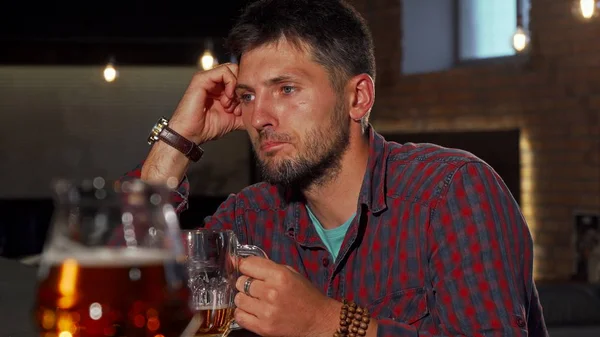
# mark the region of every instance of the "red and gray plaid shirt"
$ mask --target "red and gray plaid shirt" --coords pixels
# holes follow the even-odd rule
[[[204,219],[207,227],[233,229],[241,242],[261,246],[273,261],[294,267],[328,296],[339,300],[346,298],[368,308],[379,323],[378,336],[548,336],[532,274],[533,255],[531,234],[517,204],[500,177],[484,162],[467,152],[425,144],[399,144],[387,141],[370,127],[370,151],[368,165],[357,204],[357,214],[349,228],[336,261],[332,260],[309,218],[302,198],[267,183],[256,184],[228,197],[213,215]],[[189,185],[185,179],[174,197],[180,212],[186,209]],[[127,174],[133,177],[139,176],[139,168]]]

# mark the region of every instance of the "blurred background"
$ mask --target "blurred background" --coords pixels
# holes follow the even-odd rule
[[[502,176],[521,207],[531,229],[535,244],[535,277],[538,282],[548,324],[558,331],[563,327],[600,325],[600,48],[600,10],[595,0],[350,0],[369,22],[375,40],[377,64],[377,100],[371,116],[375,130],[398,142],[429,142],[470,151],[488,162]],[[148,131],[160,116],[170,116],[194,73],[222,62],[237,62],[223,51],[223,39],[247,1],[91,1],[83,2],[3,2],[0,17],[0,114],[4,128],[0,134],[0,255],[14,259],[40,252],[53,209],[50,182],[59,176],[80,179],[98,176],[116,179],[146,158]],[[182,215],[182,227],[200,226],[202,217],[211,214],[225,197],[258,180],[246,134],[236,133],[204,146],[206,156],[189,170],[192,187],[191,209]]]

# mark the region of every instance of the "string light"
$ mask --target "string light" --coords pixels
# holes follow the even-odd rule
[[[211,39],[206,39],[204,45],[205,45],[205,49],[203,54],[201,55],[199,59],[198,66],[202,68],[203,70],[207,70],[211,69],[217,65],[218,65],[218,60],[214,57],[213,53],[214,47],[213,49],[213,44]]]
[[[522,16],[520,13],[517,17],[517,29],[513,35],[512,40],[512,45],[515,51],[519,53],[523,52],[527,47],[529,43],[529,36],[528,32],[524,29]]]
[[[529,38],[527,33],[523,28],[519,26],[516,31],[512,38],[513,42],[513,47],[517,53],[523,52],[526,48],[527,47],[529,42]]]
[[[215,59],[210,50],[206,50],[203,54],[200,59],[200,64],[203,70],[207,70],[212,69],[215,65]]]
[[[581,20],[588,21],[593,18],[597,16],[598,11],[600,3],[596,0],[573,0],[572,9],[573,15]]]
[[[579,3],[579,9],[581,16],[585,19],[590,19],[595,15],[596,9],[597,3],[596,5],[596,0],[580,0]]]
[[[114,61],[111,57],[111,59],[108,63],[104,69],[103,74],[105,81],[110,83],[114,81],[115,81],[118,76],[118,72],[115,67],[114,65]]]

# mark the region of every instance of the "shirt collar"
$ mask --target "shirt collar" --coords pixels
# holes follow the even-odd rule
[[[367,206],[372,213],[377,213],[387,209],[386,200],[386,178],[387,160],[388,144],[384,137],[373,130],[373,126],[369,125],[367,130],[369,138],[369,156],[366,170],[359,197],[359,204]]]
[[[387,208],[385,195],[388,143],[380,133],[375,132],[371,124],[369,124],[366,131],[369,139],[369,155],[366,169],[358,201],[359,205],[366,205],[371,212],[375,213],[383,211]],[[283,198],[283,207],[287,206],[290,202],[303,200],[303,196],[301,196],[300,192],[278,186],[279,193]]]
[[[388,143],[383,136],[374,131],[370,124],[367,129],[369,140],[369,156],[365,173],[359,196],[358,205],[360,206],[364,205],[369,209],[371,213],[378,213],[383,211],[387,208],[386,199],[386,173],[388,149]],[[314,241],[316,237],[312,226],[308,226],[303,231],[299,223],[308,222],[309,218],[304,206],[303,197],[289,189],[282,192],[286,204],[295,200],[295,206],[288,211],[287,230],[289,235],[297,235],[296,239],[305,244],[316,244]]]

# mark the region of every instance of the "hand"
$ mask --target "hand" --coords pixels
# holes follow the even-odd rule
[[[171,128],[197,144],[219,138],[232,131],[244,129],[241,118],[241,110],[235,95],[235,89],[237,82],[238,65],[232,64],[224,64],[210,70],[196,73],[193,78],[171,119],[169,124]]]
[[[290,267],[278,264],[270,260],[257,257],[247,257],[240,261],[240,272],[245,275],[236,280],[236,288],[240,291],[235,298],[235,303],[237,307],[235,311],[235,321],[244,328],[262,336],[332,336],[339,325],[339,315],[342,304],[325,296],[305,278]],[[251,284],[249,292],[252,297],[247,296],[244,292],[244,284],[248,277],[254,278]]]

